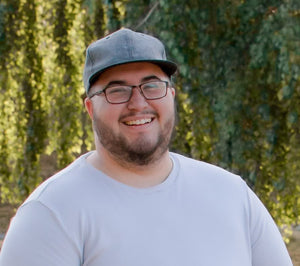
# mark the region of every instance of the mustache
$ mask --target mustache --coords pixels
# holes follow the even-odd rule
[[[155,111],[147,111],[137,112],[131,111],[131,112],[124,114],[119,117],[119,120],[126,119],[128,117],[139,115],[152,115],[156,117],[158,117],[158,113]]]

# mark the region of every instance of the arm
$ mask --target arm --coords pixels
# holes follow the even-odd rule
[[[33,266],[74,265],[81,265],[80,256],[80,252],[72,240],[65,231],[57,218],[52,211],[38,201],[31,201],[20,208],[11,222],[10,226],[4,241],[0,255],[0,265],[3,266],[7,265],[22,266]]]
[[[275,223],[265,207],[255,194],[248,188],[248,194],[250,209],[250,226],[252,250],[252,266],[292,266],[292,262],[289,255],[280,233]]]

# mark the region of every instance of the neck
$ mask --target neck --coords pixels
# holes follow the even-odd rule
[[[144,188],[153,186],[157,185],[161,183],[167,178],[170,173],[172,169],[172,161],[169,154],[169,151],[167,151],[159,157],[159,159],[154,160],[146,165],[138,165],[130,163],[120,162],[120,160],[117,160],[110,154],[105,150],[99,148],[86,159],[91,164],[97,169],[100,170],[110,177],[120,182],[133,187]]]

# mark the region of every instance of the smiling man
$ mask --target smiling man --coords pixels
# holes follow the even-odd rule
[[[96,150],[83,155],[66,168],[39,186],[18,210],[7,233],[0,257],[0,266],[51,266],[55,265],[70,266],[218,266],[291,266],[291,261],[276,225],[263,205],[241,178],[215,166],[169,152],[169,147],[175,123],[175,91],[170,80],[177,68],[173,62],[167,60],[163,44],[154,37],[126,29],[122,29],[88,46],[84,71],[84,83],[87,95],[85,105],[93,124]]]
[[[150,63],[133,63],[126,65],[122,65],[113,67],[105,72],[93,86],[91,90],[98,90],[105,87],[105,92],[106,97],[99,97],[87,98],[86,103],[87,108],[93,120],[97,135],[101,143],[111,154],[115,155],[121,160],[129,160],[132,158],[132,163],[146,164],[159,158],[161,154],[165,153],[169,147],[170,138],[174,125],[174,89],[170,87],[170,82],[168,78],[159,67]],[[128,100],[128,104],[113,104],[120,99]],[[102,108],[103,112],[93,111],[93,105]],[[116,74],[120,81],[112,81]],[[127,86],[132,82],[139,85],[131,86]],[[99,104],[93,104],[93,102],[99,102]],[[145,97],[149,98],[148,102]],[[98,95],[97,92],[93,96]],[[114,121],[116,125],[111,123]]]
[[[171,87],[169,78],[160,67],[152,63],[144,62],[137,62],[114,66],[102,73],[96,82],[92,85],[85,103],[90,116],[93,121],[93,126],[96,138],[96,150],[98,150],[86,159],[96,168],[103,171],[112,177],[126,184],[141,187],[146,187],[160,183],[167,177],[171,170],[172,164],[168,152],[169,145],[174,126],[175,115],[174,110],[174,102],[175,90]]]

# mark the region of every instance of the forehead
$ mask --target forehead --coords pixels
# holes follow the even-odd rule
[[[167,74],[158,66],[154,64],[146,62],[139,62],[137,63],[129,63],[112,67],[108,69],[102,73],[94,84],[95,85],[104,85],[114,80],[121,80],[130,84],[136,84],[140,82],[144,77],[151,76],[155,76],[161,79],[165,79],[168,78]]]

